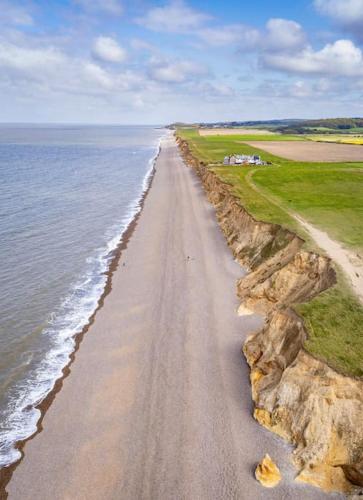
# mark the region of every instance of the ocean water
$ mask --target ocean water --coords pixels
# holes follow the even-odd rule
[[[94,311],[103,292],[112,255],[123,233],[139,209],[139,203],[146,188],[160,140],[166,131],[155,127],[19,126],[0,125],[0,467],[9,465],[20,458],[20,452],[13,447],[16,441],[27,438],[35,432],[40,413],[35,407],[51,390],[75,347],[75,334],[79,333]]]

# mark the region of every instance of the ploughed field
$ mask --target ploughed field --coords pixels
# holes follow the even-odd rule
[[[291,150],[301,145],[300,137],[276,135],[264,136],[260,149],[244,142],[254,143],[261,142],[260,137],[247,135],[219,136],[201,136],[196,129],[181,129],[177,133],[189,142],[190,149],[197,158],[206,163],[225,182],[231,185],[233,192],[241,199],[241,203],[256,219],[280,224],[296,232],[305,239],[307,248],[317,250],[316,246],[290,213],[296,213],[356,253],[358,259],[363,259],[363,147],[361,162],[292,161],[272,154],[267,151],[271,141]],[[342,372],[350,375],[363,376],[363,337],[362,333],[363,317],[363,307],[338,269],[338,284],[323,293],[308,303],[296,305],[296,309],[303,318],[310,337],[305,346],[310,353],[326,361],[332,366]],[[260,154],[263,160],[271,162],[269,166],[222,166],[224,156],[235,154],[256,154]],[[346,146],[337,144],[322,144],[328,148]]]
[[[246,143],[255,148],[262,149],[274,155],[295,161],[312,162],[363,162],[363,147],[353,144],[343,144],[324,142],[314,142],[314,140],[293,142],[289,141],[249,141]]]

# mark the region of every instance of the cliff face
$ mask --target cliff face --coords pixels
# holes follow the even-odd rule
[[[241,206],[239,200],[231,194],[229,186],[225,184],[212,172],[191,156],[187,142],[179,141],[181,151],[187,163],[195,169],[201,178],[209,200],[215,207],[218,220],[221,227],[237,261],[250,272],[237,283],[237,292],[242,301],[240,312],[253,311],[264,313],[266,317],[264,328],[247,339],[243,350],[251,370],[252,397],[255,403],[254,417],[263,425],[295,445],[294,461],[299,470],[298,480],[308,482],[329,491],[352,492],[363,485],[363,381],[349,378],[334,371],[323,362],[312,357],[303,347],[307,335],[302,319],[291,309],[290,305],[309,300],[336,282],[335,272],[328,258],[302,249],[304,241],[292,232],[278,225],[257,221]]]
[[[251,381],[253,397],[256,407],[254,416],[261,424],[275,432],[295,445],[294,461],[299,470],[298,479],[318,486],[328,491],[340,491],[349,492],[353,490],[352,481],[357,485],[363,485],[363,472],[362,461],[363,439],[362,432],[363,386],[362,382],[338,374],[324,363],[315,359],[303,350],[303,345],[306,335],[302,321],[290,309],[270,313],[265,329],[248,338],[244,346],[244,352],[251,369]]]

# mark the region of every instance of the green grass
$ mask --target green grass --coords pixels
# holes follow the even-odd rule
[[[299,213],[307,220],[318,227],[328,232],[331,237],[341,242],[347,247],[359,252],[363,251],[363,164],[309,164],[288,161],[281,166],[256,170],[253,175],[253,182],[267,193],[278,199],[280,203],[286,210]]]
[[[240,168],[232,166],[212,167],[210,168],[225,182],[231,185],[233,193],[243,200],[243,206],[258,220],[277,223],[301,234],[304,238],[308,238],[308,236],[296,221],[284,209],[280,208],[278,204],[272,203],[265,197],[258,194],[251,186],[251,182],[248,178],[253,173],[253,169],[246,167]]]
[[[242,201],[243,206],[258,220],[278,223],[295,231],[305,239],[309,248],[317,248],[293,217],[288,214],[294,212],[300,214],[308,221],[327,232],[332,237],[358,253],[363,252],[363,163],[316,163],[296,162],[280,158],[242,143],[245,136],[200,136],[196,130],[180,130],[178,134],[187,140],[194,155],[209,165],[212,170],[225,182],[231,185],[232,190]],[[338,284],[308,303],[297,306],[297,310],[303,316],[309,335],[305,348],[314,355],[326,361],[332,366],[344,373],[357,376],[363,376],[363,340],[362,336],[363,308],[340,274]],[[225,155],[234,153],[248,154],[259,153],[263,159],[272,163],[266,167],[241,167],[220,165]],[[248,136],[250,140],[261,140],[260,136],[256,136],[252,139]]]
[[[242,134],[237,134],[235,135],[226,135],[206,136],[202,136],[203,138],[207,138],[208,142],[212,137],[216,142],[220,142],[222,143],[226,141],[228,142],[233,141],[237,142],[260,141],[284,141],[282,142],[291,141],[300,141],[305,140],[304,136],[285,135],[279,134]]]
[[[330,366],[343,373],[359,377],[363,377],[363,342],[362,335],[363,315],[363,308],[353,294],[341,275],[338,275],[338,285],[329,289],[307,303],[296,305],[295,309],[303,318],[309,336],[305,344],[305,349],[316,357],[325,360]]]

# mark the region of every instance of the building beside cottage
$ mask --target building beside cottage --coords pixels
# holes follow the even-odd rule
[[[226,165],[266,165],[267,163],[263,161],[259,155],[237,155],[233,154],[235,155],[226,156],[224,159],[223,164]]]

